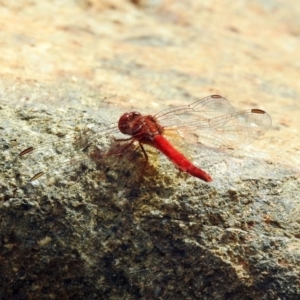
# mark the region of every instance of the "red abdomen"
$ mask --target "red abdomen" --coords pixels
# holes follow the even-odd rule
[[[191,175],[207,182],[211,182],[213,180],[211,176],[204,171],[197,167],[190,161],[181,153],[177,150],[161,135],[155,135],[151,144],[154,147],[160,151],[164,154],[177,166],[183,171],[188,173]]]

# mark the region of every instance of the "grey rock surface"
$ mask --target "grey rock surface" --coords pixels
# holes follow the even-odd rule
[[[188,1],[115,1],[67,1],[63,3],[27,1],[2,4],[0,8],[1,27],[0,136],[0,299],[300,299],[300,281],[299,122],[299,8],[295,1],[240,1],[223,3]],[[149,164],[141,181],[140,175],[144,160],[142,153],[133,146],[120,156],[112,155],[103,157],[97,149],[118,149],[119,145],[111,139],[115,132],[107,130],[107,123],[115,124],[122,112],[134,110],[154,113],[171,106],[190,103],[209,94],[222,94],[240,109],[260,108],[269,112],[273,120],[273,127],[267,134],[241,152],[208,168],[214,179],[209,185],[180,172],[165,157],[148,148]],[[18,158],[18,152],[32,146],[37,149],[33,152]],[[30,178],[42,170],[46,174],[31,182]]]

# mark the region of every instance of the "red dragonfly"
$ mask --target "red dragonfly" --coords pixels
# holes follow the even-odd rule
[[[137,141],[145,157],[145,167],[148,161],[148,157],[143,145],[148,145],[157,149],[169,158],[180,170],[200,179],[204,181],[209,182],[213,180],[210,175],[195,164],[182,153],[173,146],[171,142],[175,137],[181,137],[184,144],[188,144],[192,149],[203,153],[209,161],[211,153],[231,152],[245,146],[261,136],[271,127],[271,117],[265,111],[258,109],[253,109],[237,112],[231,104],[224,98],[218,95],[212,95],[188,105],[179,106],[163,110],[155,115],[143,115],[135,111],[123,114],[118,121],[118,130],[122,133],[131,137],[116,140],[129,143],[119,152],[104,152],[103,156],[115,154],[118,154]],[[34,150],[32,146],[20,152],[18,156],[22,156]],[[42,171],[33,176],[29,181],[33,181],[46,173]]]

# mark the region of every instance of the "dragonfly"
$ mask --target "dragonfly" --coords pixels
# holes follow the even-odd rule
[[[185,152],[196,153],[200,153],[203,161],[210,161],[223,153],[231,153],[239,149],[244,147],[257,139],[270,129],[272,122],[270,115],[263,110],[255,108],[242,111],[238,111],[223,97],[219,95],[210,95],[210,96],[200,99],[188,105],[177,106],[165,109],[153,115],[148,114],[144,115],[136,111],[123,113],[116,124],[111,128],[104,128],[98,133],[105,136],[108,132],[112,134],[118,132],[123,134],[122,138],[115,138],[115,140],[125,144],[120,150],[114,151],[101,149],[100,156],[120,155],[133,144],[137,144],[140,148],[143,154],[145,163],[141,174],[143,174],[149,160],[145,146],[153,147],[166,156],[179,170],[187,173],[194,177],[206,182],[214,181],[212,176],[205,171],[196,161],[192,161],[192,153],[190,158],[182,149],[189,149]],[[24,156],[34,151],[34,147],[30,146],[19,153],[18,157]],[[45,171],[40,171],[31,178],[28,182],[33,182],[45,174]]]

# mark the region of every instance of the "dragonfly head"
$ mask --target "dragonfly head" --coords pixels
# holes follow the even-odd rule
[[[118,127],[120,131],[124,134],[130,135],[134,135],[141,127],[141,123],[136,121],[141,118],[141,114],[138,112],[131,112],[129,113],[124,113],[120,118],[118,123]]]

